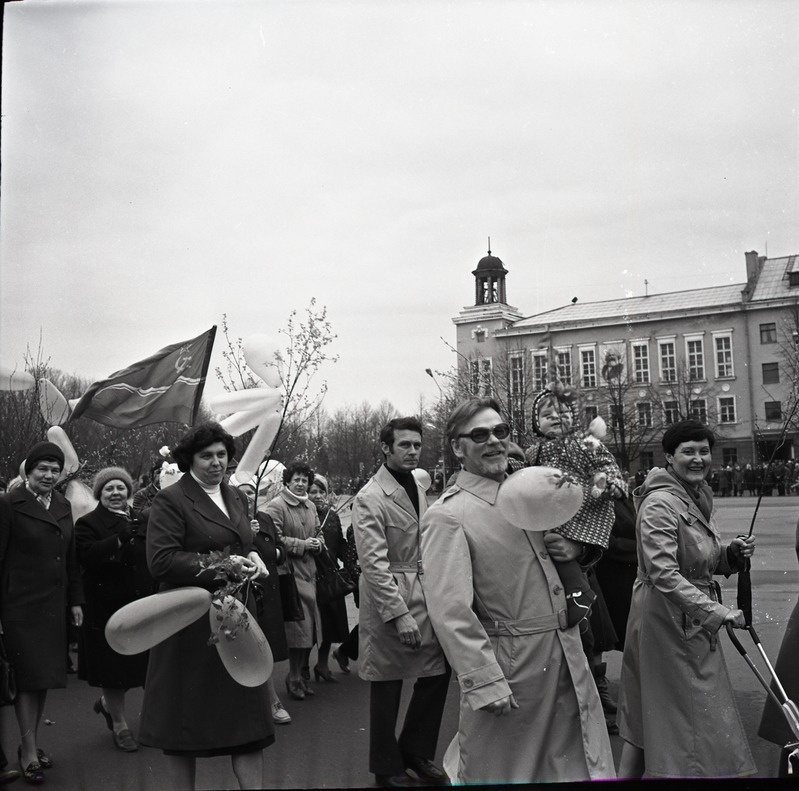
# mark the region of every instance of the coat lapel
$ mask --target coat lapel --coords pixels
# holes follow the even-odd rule
[[[423,513],[426,503],[425,494],[420,489],[418,483],[415,484],[419,493],[420,512],[418,517],[407,493],[404,489],[384,465],[381,465],[376,474],[375,478],[387,496],[391,497],[396,504],[410,515],[413,519],[418,521]]]
[[[221,485],[222,495],[229,512],[229,519],[203,490],[201,486],[192,478],[191,474],[186,472],[177,483],[182,489],[185,495],[192,501],[194,510],[203,518],[232,532],[244,543],[247,534],[242,530],[241,523],[243,516],[243,508],[240,502],[235,502],[237,495],[231,495],[226,484]]]
[[[14,493],[14,501],[19,512],[32,518],[58,526],[58,521],[70,512],[68,501],[63,501],[53,492],[49,509],[45,509],[32,492],[31,493],[24,484]]]

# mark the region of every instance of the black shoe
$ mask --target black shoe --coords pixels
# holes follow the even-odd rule
[[[594,669],[594,676],[597,689],[603,710],[607,714],[613,714],[617,713],[617,706],[610,694],[608,683],[606,676],[606,669],[607,665],[604,662],[597,665]]]
[[[37,748],[37,753],[38,761],[42,768],[46,770],[53,768],[53,763],[51,759],[44,752],[41,748]]]
[[[0,785],[4,785],[9,784],[21,778],[23,773],[19,770],[3,769],[0,772]]]
[[[405,758],[406,768],[412,771],[417,777],[420,783],[427,785],[449,785],[450,781],[448,775],[440,768],[435,765],[431,760],[413,756]]]
[[[31,763],[25,768],[20,761],[20,767],[22,771],[22,776],[25,782],[32,785],[39,785],[45,782],[44,772],[40,764],[36,762]]]
[[[413,778],[406,773],[395,775],[385,775],[375,774],[375,783],[378,787],[391,788],[417,788],[418,784]]]
[[[93,705],[93,709],[95,713],[104,715],[108,729],[113,732],[113,719],[103,703],[102,696],[95,701]]]

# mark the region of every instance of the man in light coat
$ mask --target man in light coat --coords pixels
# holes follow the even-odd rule
[[[429,621],[426,609],[419,541],[419,521],[426,509],[425,492],[411,472],[417,467],[422,443],[421,422],[413,418],[393,418],[381,431],[380,440],[385,462],[355,498],[351,516],[360,564],[359,675],[370,682],[370,771],[375,774],[377,785],[389,787],[412,787],[417,782],[405,769],[409,769],[425,784],[448,784],[447,775],[433,763],[451,672]],[[404,679],[416,679],[399,740],[395,734]]]
[[[565,593],[553,560],[576,559],[584,547],[556,533],[527,532],[510,524],[496,506],[499,488],[506,476],[509,430],[494,399],[473,398],[454,408],[447,425],[447,437],[463,468],[455,485],[427,510],[421,525],[427,607],[435,632],[458,678],[461,691],[459,729],[445,757],[445,767],[453,780],[463,784],[492,784],[579,781],[615,778],[614,765],[600,700],[582,648],[578,627],[567,626]]]

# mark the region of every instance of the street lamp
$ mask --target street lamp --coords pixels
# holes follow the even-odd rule
[[[442,475],[443,479],[442,484],[442,491],[446,484],[447,478],[446,457],[445,450],[445,433],[443,429],[440,429],[441,449],[441,453]],[[438,388],[439,392],[439,422],[443,414],[443,408],[444,394],[443,389],[434,374],[431,368],[426,368],[425,372],[434,382]]]

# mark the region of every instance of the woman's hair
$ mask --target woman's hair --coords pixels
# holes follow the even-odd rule
[[[193,456],[200,451],[214,443],[221,442],[226,446],[229,464],[235,454],[235,442],[232,436],[216,422],[207,422],[197,425],[188,431],[171,451],[172,456],[177,464],[180,471],[186,474],[190,469]]]
[[[315,475],[314,472],[306,462],[298,460],[288,465],[283,471],[282,478],[284,484],[287,486],[295,474],[299,473],[306,476],[308,480],[308,484],[309,488],[313,484]]]
[[[687,419],[675,423],[666,430],[661,441],[663,451],[672,456],[681,443],[692,441],[707,441],[712,450],[715,442],[715,435],[709,427],[697,419]]]
[[[456,439],[458,434],[463,426],[467,424],[477,413],[485,409],[492,409],[500,414],[500,407],[496,399],[483,397],[484,398],[473,397],[458,404],[451,413],[448,419],[446,429],[446,434],[449,441]]]

